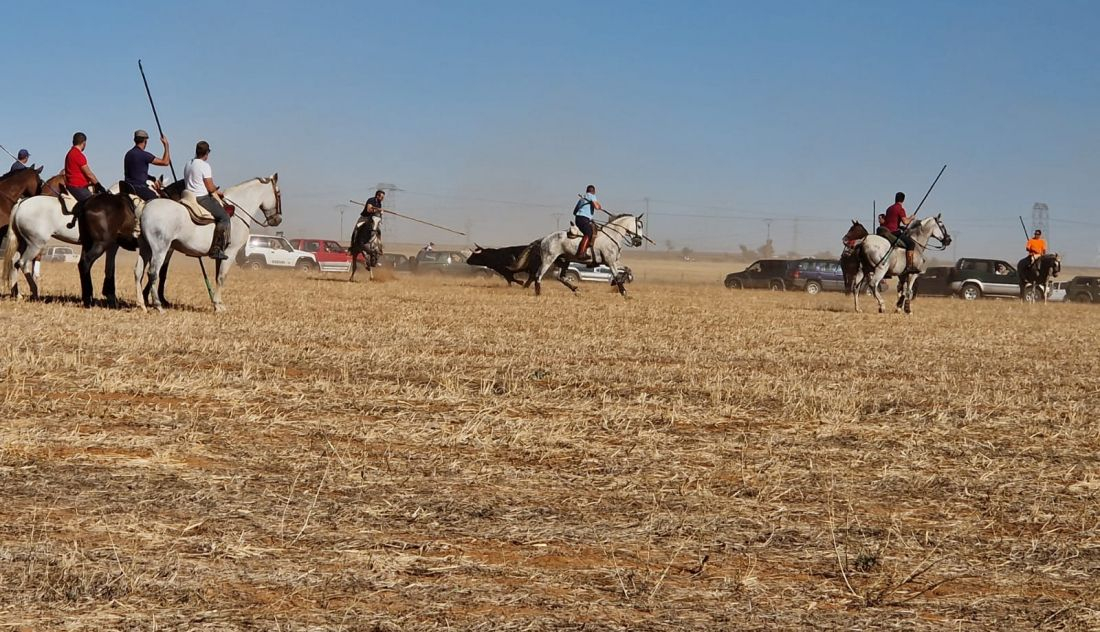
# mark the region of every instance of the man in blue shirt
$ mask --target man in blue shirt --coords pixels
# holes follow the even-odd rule
[[[577,259],[585,259],[585,251],[593,246],[595,225],[593,220],[595,210],[603,210],[596,196],[596,189],[594,185],[588,185],[586,193],[577,203],[574,210],[574,222],[583,235],[577,251]],[[593,247],[592,256],[594,260],[595,255]]]
[[[25,149],[20,149],[16,160],[12,165],[8,173],[12,173],[29,168],[27,164],[29,157],[29,152]]]
[[[148,170],[150,164],[157,166],[166,166],[170,164],[169,144],[166,137],[161,136],[161,140],[164,150],[162,157],[157,159],[154,154],[145,150],[149,136],[147,131],[138,129],[134,134],[135,146],[128,151],[124,158],[124,181],[134,189],[136,194],[146,202],[159,197],[148,185]]]

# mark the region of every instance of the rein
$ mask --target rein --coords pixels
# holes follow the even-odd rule
[[[253,223],[262,227],[271,227],[270,221],[266,216],[262,222],[257,219],[241,205],[223,194],[222,196],[226,201],[234,206],[235,210],[239,210],[250,219]],[[281,215],[281,194],[276,187],[275,181],[273,179],[271,183],[276,200],[276,215]],[[247,228],[251,226],[244,218],[240,218]],[[234,213],[233,217],[236,217],[236,213]]]

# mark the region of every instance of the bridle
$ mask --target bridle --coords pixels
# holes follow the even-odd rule
[[[939,217],[933,217],[933,219],[943,236],[941,237],[933,233],[929,236],[929,240],[934,239],[940,244],[936,245],[925,244],[921,246],[922,250],[929,250],[942,251],[947,249],[952,240],[945,226]]]
[[[631,230],[621,226],[609,222],[602,225],[597,225],[596,229],[600,231],[608,229],[612,230],[623,237],[625,242],[630,237],[629,245],[636,247],[641,247],[643,243],[642,235],[636,230]],[[612,239],[621,253],[622,248],[622,244],[617,240],[613,238]],[[635,221],[636,225],[641,224],[641,220],[635,217]]]
[[[281,216],[281,193],[274,178],[269,181],[272,187],[276,202],[276,206],[274,214],[269,214],[267,210],[260,204],[259,209],[264,212],[264,219],[262,222],[258,220],[242,206],[227,196],[222,196],[226,201],[234,206],[235,210],[241,211],[254,224],[264,227],[271,227],[270,221],[274,217]],[[246,227],[251,227],[248,221],[243,218],[240,218]],[[236,212],[233,217],[237,217]]]

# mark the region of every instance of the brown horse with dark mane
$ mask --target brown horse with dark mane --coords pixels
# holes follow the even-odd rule
[[[106,254],[106,258],[102,293],[109,307],[118,307],[115,283],[115,261],[119,247],[135,252],[139,246],[134,232],[137,226],[137,209],[131,196],[134,191],[124,182],[119,182],[120,193],[100,193],[77,205],[73,210],[79,229],[82,251],[78,266],[81,281],[82,301],[85,307],[91,307],[93,295],[91,269],[98,258]],[[181,180],[165,188],[165,193],[172,199],[178,200],[184,184]],[[166,260],[157,292],[163,300],[165,274],[167,266]],[[148,293],[151,288],[147,286],[143,292]]]
[[[34,196],[40,194],[43,184],[40,174],[43,168],[32,165],[30,168],[24,169],[6,174],[0,178],[0,240],[6,235],[12,211],[15,205],[21,198]]]

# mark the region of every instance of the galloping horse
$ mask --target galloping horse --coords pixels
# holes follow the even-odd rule
[[[357,221],[352,233],[349,253],[352,257],[350,282],[354,282],[360,254],[364,256],[364,264],[372,281],[374,277],[373,268],[378,267],[380,258],[383,253],[381,237],[381,214],[369,214]]]
[[[1057,253],[1042,255],[1034,264],[1026,257],[1019,261],[1017,268],[1019,275],[1020,299],[1030,302],[1034,302],[1040,297],[1045,304],[1047,302],[1049,281],[1061,272],[1061,256]]]
[[[5,236],[13,208],[20,199],[38,195],[42,189],[43,182],[40,175],[44,167],[35,168],[33,164],[30,168],[23,169],[0,176],[0,240]]]
[[[866,287],[870,287],[879,306],[879,313],[885,313],[885,307],[879,286],[882,279],[892,276],[899,277],[897,309],[911,314],[911,302],[913,294],[913,285],[920,273],[905,273],[906,264],[904,247],[894,247],[887,239],[877,235],[867,235],[858,249],[862,265],[855,278],[854,289],[855,312],[859,312],[859,296]],[[941,219],[941,214],[937,216],[913,221],[908,228],[909,234],[917,244],[914,262],[922,272],[926,263],[924,253],[927,249],[930,238],[936,238],[941,244],[940,248],[946,248],[952,241]]]
[[[541,280],[552,266],[558,265],[558,280],[575,293],[578,288],[565,279],[564,275],[570,261],[587,262],[592,260],[576,257],[581,235],[572,230],[554,232],[529,246],[510,269],[514,272],[527,271],[533,256],[541,256],[541,265],[531,273],[524,285],[525,289],[534,282],[536,295],[541,294]],[[598,227],[594,233],[592,246],[596,262],[604,263],[611,269],[612,277],[611,283],[616,286],[622,296],[626,296],[625,279],[619,264],[624,244],[639,248],[643,242],[644,232],[643,215],[620,214],[612,217],[608,223]]]
[[[174,249],[192,257],[206,257],[212,245],[214,229],[212,224],[195,224],[187,208],[181,203],[167,199],[156,199],[147,203],[141,218],[141,235],[139,241],[139,257],[135,267],[135,283],[138,291],[142,292],[141,279],[148,269],[149,279],[141,305],[144,312],[147,302],[162,312],[164,308],[157,295],[146,291],[156,282],[157,276]],[[212,291],[212,301],[217,312],[226,310],[221,298],[221,290],[238,250],[249,240],[251,220],[262,226],[277,226],[282,222],[281,197],[276,174],[270,177],[249,179],[224,191],[225,201],[235,207],[234,218],[240,221],[231,223],[229,245],[225,251],[227,259],[216,262],[215,270],[216,284]],[[265,216],[262,223],[255,220],[251,215],[258,208]]]

